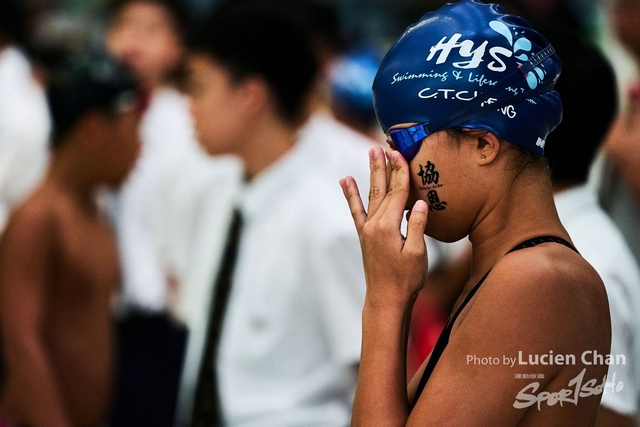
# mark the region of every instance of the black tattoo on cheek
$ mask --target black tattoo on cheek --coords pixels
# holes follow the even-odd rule
[[[430,211],[436,210],[438,211],[445,210],[447,205],[447,201],[440,201],[436,188],[440,188],[444,185],[439,183],[440,176],[434,163],[433,165],[429,160],[425,166],[421,165],[418,174],[421,177],[423,186],[420,189],[427,191],[427,197]]]
[[[445,201],[440,201],[438,194],[436,190],[430,190],[427,195],[428,199],[429,207],[430,211],[436,210],[437,211],[445,210],[446,208],[447,202]]]
[[[435,165],[429,161],[424,167],[420,164],[420,171],[418,174],[422,179],[423,185],[434,184],[438,185],[439,177],[439,173],[435,169]]]
[[[422,190],[431,190],[443,187],[443,184],[439,184],[440,175],[436,168],[435,164],[428,161],[426,166],[420,165],[420,170],[417,175],[421,177],[422,181],[422,187],[419,188]]]

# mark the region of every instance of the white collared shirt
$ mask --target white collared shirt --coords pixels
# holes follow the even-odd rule
[[[219,349],[218,375],[225,418],[229,427],[345,426],[349,423],[361,346],[361,314],[365,290],[364,273],[358,237],[338,180],[348,174],[367,177],[361,191],[368,192],[368,158],[369,140],[324,116],[316,116],[302,130],[296,146],[249,183],[237,185],[238,173],[228,173],[224,184],[211,189],[200,223],[195,226],[197,239],[180,295],[181,311],[190,331],[179,399],[177,425],[188,426],[199,368],[202,358],[209,307],[228,228],[233,208],[239,209],[244,219],[238,256]]]
[[[330,174],[330,179],[338,180],[349,175],[353,176],[358,184],[361,194],[366,198],[370,179],[368,151],[377,145],[375,141],[351,129],[338,121],[328,113],[318,112],[313,115],[300,132],[300,144],[304,144],[308,150],[313,151],[313,163],[317,168]]]
[[[602,405],[621,414],[638,416],[640,399],[640,271],[622,234],[598,204],[595,192],[589,186],[585,185],[563,191],[554,197],[559,216],[577,249],[599,274],[605,285],[609,301],[612,326],[611,355],[625,355],[626,365],[610,365],[607,381],[612,381],[615,373],[615,382],[623,382],[623,389],[614,393],[607,389],[602,398]]]
[[[51,127],[51,121],[43,88],[34,80],[29,62],[17,48],[9,47],[0,50],[0,234],[2,231],[11,209],[25,197],[40,181],[45,173],[49,156],[48,140]]]
[[[303,140],[295,148],[243,189],[239,202],[244,224],[232,289],[219,350],[218,372],[225,417],[229,426],[255,427],[344,426],[349,422],[361,345],[361,313],[365,290],[364,275],[357,234],[342,192],[334,175],[338,171],[326,167],[330,162],[317,157],[317,147]],[[367,151],[363,149],[364,161],[367,166]]]

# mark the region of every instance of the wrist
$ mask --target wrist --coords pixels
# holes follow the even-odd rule
[[[402,315],[411,310],[419,292],[405,295],[397,292],[390,294],[388,292],[385,294],[367,291],[365,295],[364,308],[371,312],[383,313],[391,315],[395,314]]]
[[[384,323],[393,323],[394,320],[403,321],[411,313],[415,299],[414,297],[406,300],[402,299],[385,299],[366,297],[363,308],[363,322],[374,321],[377,319],[381,319]]]
[[[401,382],[406,385],[406,349],[412,310],[412,306],[371,304],[370,302],[365,302],[362,315],[362,342],[361,369],[369,363],[379,366],[382,360],[394,366],[394,375],[405,379]]]

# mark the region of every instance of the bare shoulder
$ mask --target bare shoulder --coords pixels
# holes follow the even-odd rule
[[[0,281],[4,291],[8,289],[23,289],[26,284],[36,284],[43,283],[47,275],[58,248],[58,237],[60,209],[59,202],[48,194],[38,189],[18,206],[12,213],[0,241]]]
[[[562,245],[553,243],[547,243],[534,247],[514,252],[502,258],[496,265],[487,281],[490,289],[508,294],[515,298],[527,296],[529,301],[548,302],[552,306],[561,306],[565,304],[571,304],[576,310],[596,308],[591,305],[604,305],[600,308],[607,308],[607,300],[605,288],[597,272],[580,254]]]
[[[526,340],[535,347],[536,343],[545,347],[572,350],[576,347],[591,346],[607,348],[610,334],[609,310],[605,288],[598,274],[582,256],[567,247],[552,242],[512,253],[502,258],[495,266],[479,291],[467,315],[481,322],[469,322],[469,326],[477,324],[480,329],[488,326],[482,319],[493,322],[506,322],[517,330],[525,332]]]
[[[41,187],[33,193],[15,208],[11,215],[2,238],[2,246],[10,245],[14,250],[18,247],[37,245],[45,245],[53,241],[62,219],[71,212],[71,204],[64,195],[55,192]]]
[[[607,354],[610,348],[610,321],[606,294],[602,282],[591,266],[578,254],[566,247],[549,243],[511,253],[500,260],[455,322],[449,342],[411,415],[414,425],[460,425],[529,426],[584,426],[596,417],[600,399],[599,391],[579,389],[580,394],[574,396],[571,385],[583,379],[592,385],[601,381],[607,372],[607,366],[583,360],[582,355]],[[533,374],[535,380],[522,380]]]

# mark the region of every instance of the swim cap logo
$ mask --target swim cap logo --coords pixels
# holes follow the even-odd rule
[[[466,61],[452,62],[453,67],[461,69],[477,69],[484,59],[490,41],[486,40],[478,46],[471,40],[460,41],[462,36],[459,32],[449,38],[445,36],[435,45],[431,47],[427,62],[432,61],[437,55],[436,64],[446,63],[452,51],[456,48],[460,57],[470,59]],[[524,35],[514,40],[514,35],[503,22],[495,20],[488,23],[491,29],[507,39],[511,49],[500,46],[491,47],[488,51],[492,61],[487,64],[488,70],[501,73],[508,69],[503,59],[514,57],[522,61],[518,63],[520,65],[529,59],[528,53],[532,50],[532,44]],[[537,66],[533,71],[526,76],[527,83],[531,89],[535,89],[544,77],[544,71]]]
[[[507,26],[503,22],[494,20],[489,23],[489,26],[495,31],[505,37],[512,47],[515,57],[523,62],[517,63],[520,65],[529,60],[529,56],[527,53],[531,51],[532,47],[532,42],[523,36],[514,41],[514,38],[512,33]],[[535,89],[544,79],[544,71],[539,67],[535,67],[532,71],[526,75],[526,81],[531,89]],[[519,54],[518,52],[523,52]]]
[[[471,60],[467,61],[462,61],[453,63],[453,67],[464,69],[474,69],[479,66],[483,59],[488,41],[483,42],[480,46],[473,50],[474,42],[470,40],[465,40],[459,43],[459,41],[462,35],[456,32],[448,41],[446,36],[441,39],[438,44],[430,48],[430,53],[426,60],[428,62],[432,60],[439,51],[441,53],[436,61],[436,64],[441,64],[446,62],[450,54],[453,49],[459,49],[459,55],[466,58],[471,57]]]

